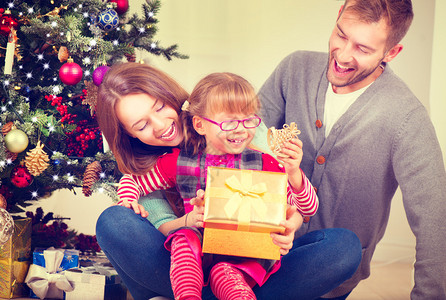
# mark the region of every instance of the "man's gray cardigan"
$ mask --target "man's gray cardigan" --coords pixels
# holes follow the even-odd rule
[[[326,74],[328,55],[324,53],[298,51],[285,58],[265,83],[259,94],[262,102],[262,117],[267,127],[281,128],[284,123],[296,122],[302,133],[298,136],[303,142],[303,159],[300,166],[316,188],[321,206],[310,222],[304,225],[299,234],[323,228],[340,227],[350,229],[358,235],[363,246],[363,256],[361,264],[354,276],[329,295],[336,296],[349,292],[363,279],[369,276],[371,259],[376,246],[383,236],[388,222],[391,202],[398,185],[402,191],[407,218],[416,240],[415,285],[411,295],[412,299],[446,299],[446,179],[444,163],[435,131],[426,110],[409,89],[387,66],[382,74],[350,107],[334,125],[329,135],[325,137],[325,128],[316,126],[317,119],[323,121],[325,96],[328,85]]]

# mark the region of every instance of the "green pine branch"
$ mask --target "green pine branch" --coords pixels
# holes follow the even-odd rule
[[[105,64],[111,65],[120,61],[133,58],[137,50],[161,56],[169,60],[174,58],[185,59],[189,57],[180,52],[177,44],[164,46],[156,37],[159,22],[156,16],[161,6],[161,1],[148,0],[141,6],[141,15],[119,15],[119,27],[106,33],[98,25],[98,15],[107,10],[110,4],[99,0],[51,0],[42,0],[37,3],[33,0],[13,1],[15,6],[11,8],[11,15],[19,21],[20,25],[17,31],[19,51],[14,60],[12,75],[3,75],[4,58],[8,36],[0,35],[0,122],[0,128],[10,122],[28,135],[29,143],[27,149],[14,157],[5,146],[5,135],[0,133],[0,193],[7,197],[9,212],[21,212],[27,206],[59,189],[67,189],[74,192],[74,188],[81,187],[86,167],[93,161],[100,162],[102,169],[101,177],[92,187],[93,192],[104,193],[116,201],[116,183],[121,176],[111,152],[103,153],[100,132],[96,132],[97,122],[88,105],[82,104],[82,100],[88,93],[85,82],[93,80],[91,75],[98,66]],[[44,150],[50,157],[49,166],[40,175],[34,176],[32,183],[26,187],[15,187],[11,182],[11,171],[25,161],[27,152],[35,147],[38,141],[44,144]],[[77,84],[69,86],[60,81],[59,70],[67,61],[60,57],[63,47],[66,47],[71,57],[83,70],[83,79]],[[72,147],[81,147],[80,137],[89,133],[93,132],[95,139],[85,140],[86,149],[77,150]],[[52,95],[61,97],[60,104],[52,104]]]

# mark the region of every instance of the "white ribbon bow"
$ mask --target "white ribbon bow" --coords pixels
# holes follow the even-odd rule
[[[60,269],[60,265],[64,256],[63,250],[57,249],[44,250],[45,267],[33,264],[31,263],[25,282],[40,299],[48,298],[59,299],[63,299],[63,291],[69,292],[74,290],[74,288],[63,273],[57,273]]]

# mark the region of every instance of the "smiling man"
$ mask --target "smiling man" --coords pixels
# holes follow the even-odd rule
[[[425,108],[403,82],[392,71],[388,64],[404,49],[400,43],[410,26],[413,16],[411,0],[347,0],[339,11],[337,20],[329,40],[329,53],[302,51],[294,52],[283,60],[265,83],[259,94],[263,106],[261,116],[267,127],[281,128],[284,124],[297,123],[301,131],[299,138],[303,141],[303,158],[301,167],[316,188],[320,201],[319,211],[310,221],[302,226],[297,236],[319,229],[338,227],[350,229],[360,238],[363,248],[362,262],[354,276],[324,297],[344,300],[358,283],[369,276],[371,259],[377,244],[383,237],[388,221],[391,203],[397,187],[401,188],[407,218],[416,239],[415,285],[411,294],[411,299],[446,299],[446,228],[444,220],[446,216],[446,175],[440,147],[431,121]]]
[[[378,78],[381,74],[383,70],[382,64],[389,62],[402,50],[403,46],[400,44],[393,44],[393,40],[389,41],[392,28],[388,24],[388,20],[393,17],[390,15],[384,18],[377,14],[372,14],[360,6],[348,5],[341,8],[338,20],[329,41],[329,66],[327,70],[327,77],[332,86],[334,92],[338,94],[344,94],[353,92],[367,86]],[[394,31],[406,33],[411,22],[412,18],[410,16],[403,25],[399,27],[394,27]],[[395,22],[399,20],[394,20],[390,22]]]

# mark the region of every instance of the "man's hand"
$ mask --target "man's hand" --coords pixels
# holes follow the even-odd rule
[[[285,227],[285,232],[282,234],[274,233],[270,233],[274,244],[278,245],[281,249],[280,250],[280,255],[286,255],[293,246],[294,235],[296,231],[300,228],[303,222],[303,218],[299,212],[298,212],[296,207],[288,205],[286,213],[286,220],[279,224]]]

